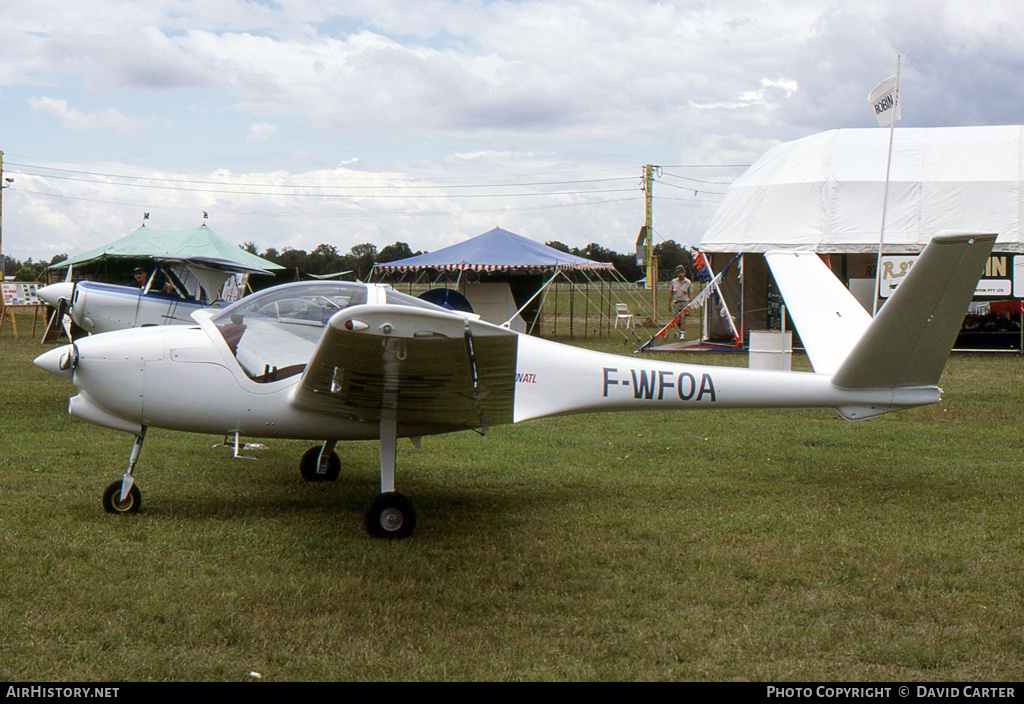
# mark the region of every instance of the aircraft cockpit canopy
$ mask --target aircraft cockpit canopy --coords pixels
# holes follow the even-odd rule
[[[277,381],[301,373],[312,356],[330,318],[339,311],[352,305],[371,304],[403,305],[439,311],[445,310],[431,303],[396,291],[388,287],[347,282],[302,282],[273,287],[251,295],[214,314],[211,319],[247,375],[257,382]]]

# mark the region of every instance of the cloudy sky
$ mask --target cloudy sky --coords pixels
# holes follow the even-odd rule
[[[661,0],[34,0],[0,3],[0,148],[10,186],[3,191],[2,250],[19,259],[72,255],[121,237],[142,224],[165,230],[193,227],[203,222],[231,242],[310,250],[325,242],[346,253],[355,244],[406,242],[414,249],[433,250],[500,226],[537,240],[631,251],[645,214],[641,177],[644,164],[660,165],[653,191],[656,239],[698,244],[730,180],[774,144],[835,128],[878,128],[865,100],[873,85],[894,72],[900,54],[904,127],[1024,123],[1024,13],[1016,0],[835,0]]]

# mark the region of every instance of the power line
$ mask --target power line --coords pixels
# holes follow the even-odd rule
[[[637,188],[596,189],[555,191],[496,193],[421,193],[413,194],[375,193],[368,196],[364,193],[348,194],[343,192],[333,193],[268,191],[250,190],[237,190],[221,188],[196,188],[174,185],[115,183],[65,176],[48,176],[36,174],[28,174],[22,171],[13,171],[23,176],[33,176],[37,178],[129,188],[139,188],[203,193],[211,194],[288,197],[316,198],[370,197],[375,198],[483,198],[528,197],[563,195],[584,195],[593,194],[635,192]],[[274,184],[264,184],[259,186],[252,185],[253,188],[275,188]],[[304,188],[299,186],[276,186],[276,188],[288,189]],[[373,188],[338,186],[339,189],[350,188]],[[438,185],[429,188],[441,189]],[[509,184],[510,187],[519,184]]]
[[[47,183],[63,182],[87,184],[95,188],[159,190],[214,196],[228,195],[284,198],[348,200],[348,204],[359,204],[369,200],[443,200],[566,197],[581,198],[573,202],[449,210],[402,210],[313,212],[290,209],[263,211],[216,208],[219,214],[242,216],[354,218],[440,216],[518,212],[593,206],[642,200],[643,196],[610,198],[611,194],[628,194],[644,190],[642,185],[606,188],[585,186],[614,186],[621,183],[636,183],[635,175],[621,176],[622,168],[553,172],[501,179],[490,176],[448,176],[438,183],[358,183],[340,176],[341,183],[325,183],[302,179],[289,183],[271,183],[249,179],[232,180],[229,176],[217,181],[209,174],[170,172],[159,175],[149,172],[137,175],[117,173],[121,168],[61,162],[61,166],[39,165],[34,157],[21,157],[23,161],[6,163],[23,170],[14,172],[24,177],[19,192],[34,196],[145,209],[157,208],[174,211],[191,212],[197,207],[169,206],[58,193],[25,187],[35,182],[45,187]],[[658,201],[673,201],[683,203],[717,203],[722,201],[698,197],[704,195],[725,195],[721,192],[660,181],[662,185],[684,191],[693,191],[693,198],[656,197]],[[661,176],[663,168],[736,168],[744,165],[691,164],[658,168]],[[669,178],[702,184],[727,185],[727,182],[703,180],[665,172]],[[594,176],[589,178],[552,178],[564,174]],[[456,183],[462,179],[483,181],[476,183]],[[600,173],[614,174],[607,176],[595,176]],[[407,177],[414,181],[426,180]]]
[[[184,183],[188,184],[262,188],[366,189],[426,189],[457,188],[457,189],[523,187],[555,185],[568,185],[625,181],[632,181],[633,177],[619,177],[571,180],[470,184],[438,183],[434,184],[374,184],[370,185],[348,184],[275,183],[259,182],[231,182],[207,180],[181,179],[158,176],[129,176],[111,173],[38,166],[13,162],[7,164],[29,169],[51,171],[97,177],[125,179],[134,179],[140,181],[153,181],[167,183]],[[87,180],[71,177],[34,173],[20,172],[25,175],[66,180]],[[122,184],[132,186],[141,186],[141,184]]]
[[[683,164],[681,165],[660,165],[664,168],[749,168],[750,164]]]
[[[351,212],[325,211],[317,212],[286,210],[274,211],[229,210],[218,208],[217,213],[227,215],[281,217],[371,218],[382,217],[448,216],[463,214],[486,214],[510,212],[519,212],[576,207],[592,206],[641,200],[639,197],[596,200],[571,203],[560,203],[544,205],[479,209],[467,209],[456,211],[371,211]],[[18,188],[19,193],[59,199],[145,209],[153,207],[151,204],[75,196]],[[194,212],[197,207],[168,206],[160,205],[159,209],[180,212]]]
[[[447,199],[570,196],[635,192],[637,187],[615,188],[591,188],[525,191],[501,191],[505,188],[527,188],[545,186],[566,186],[590,184],[609,184],[634,180],[630,178],[613,178],[552,181],[469,184],[416,184],[394,185],[387,184],[361,185],[346,184],[320,185],[201,181],[148,177],[138,180],[151,181],[147,183],[113,182],[101,180],[110,174],[61,169],[60,173],[71,173],[97,178],[85,178],[74,176],[32,173],[25,171],[15,171],[24,177],[119,188],[137,188],[224,195],[314,198],[369,197],[379,199],[442,198]],[[453,192],[444,189],[491,189],[484,193],[467,193]]]
[[[539,174],[526,173],[519,175],[523,178],[535,178],[569,174],[589,174],[613,172],[621,173],[625,171],[622,167],[605,167],[603,168],[581,168],[570,170],[546,170]],[[102,165],[102,167],[92,164],[23,155],[12,155],[17,159],[57,162],[63,165],[72,165],[93,168],[110,168],[109,164]],[[164,173],[180,176],[210,177],[210,172],[194,172],[167,170],[160,170]],[[152,174],[156,169],[145,167],[139,167],[124,165],[117,165],[118,169],[140,171],[146,174]],[[456,180],[467,180],[493,177],[489,176],[462,176],[446,175],[445,179]],[[44,165],[28,164],[18,164],[26,168],[35,168],[49,170],[59,170],[64,167],[49,167]],[[127,178],[136,178],[129,175],[116,175]],[[81,170],[86,173],[98,173],[91,170],[87,171]],[[633,177],[622,176],[621,179],[625,180]],[[8,157],[13,156],[7,153]]]
[[[716,185],[728,185],[733,181],[723,181],[717,180],[713,181],[704,179],[699,179],[668,173],[664,173],[665,176],[684,181],[698,183]]]
[[[702,188],[698,189],[691,187],[686,187],[675,184],[662,182],[661,185],[680,190],[691,191],[696,195],[698,192],[708,194],[721,195],[725,195],[725,193],[720,191],[713,191]]]

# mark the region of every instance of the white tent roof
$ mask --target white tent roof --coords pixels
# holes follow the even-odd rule
[[[763,252],[778,248],[820,252],[877,252],[882,219],[890,129],[837,129],[776,146],[767,152],[731,185],[699,248],[709,252]],[[998,233],[996,251],[1024,251],[1022,228],[1022,157],[1024,126],[988,126],[940,128],[895,128],[884,236],[885,252],[919,252],[935,233],[951,230]]]

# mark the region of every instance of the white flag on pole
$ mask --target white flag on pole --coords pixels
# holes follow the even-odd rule
[[[875,113],[879,126],[889,126],[901,118],[901,108],[898,97],[898,86],[897,77],[894,75],[882,81],[869,93],[868,100]]]

